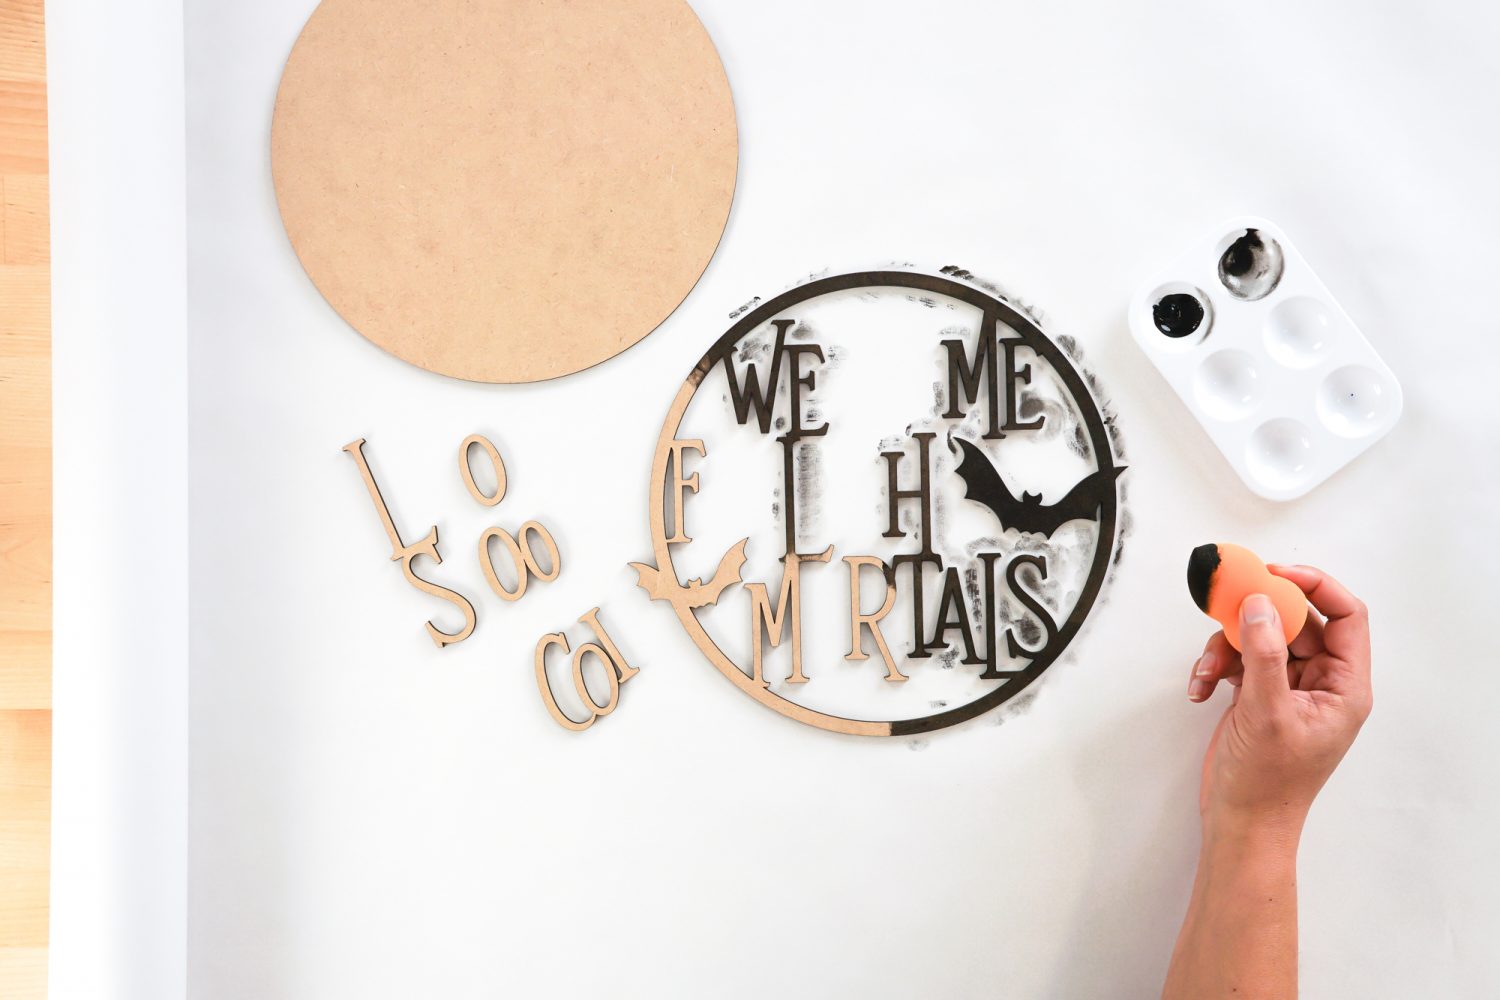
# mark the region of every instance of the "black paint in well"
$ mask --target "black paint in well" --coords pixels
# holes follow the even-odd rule
[[[1189,336],[1199,328],[1205,316],[1203,305],[1195,295],[1183,291],[1163,296],[1153,307],[1153,320],[1158,330],[1166,336],[1174,339]]]
[[[1253,301],[1265,297],[1279,284],[1284,268],[1284,260],[1281,248],[1275,239],[1262,235],[1258,229],[1247,229],[1226,248],[1220,258],[1218,266],[1218,277],[1227,290],[1237,298]]]

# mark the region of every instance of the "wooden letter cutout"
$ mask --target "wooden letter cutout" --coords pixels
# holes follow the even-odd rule
[[[848,661],[862,661],[868,658],[863,646],[862,624],[869,628],[888,672],[885,679],[890,682],[902,682],[909,679],[898,670],[878,623],[893,609],[897,597],[893,569],[876,556],[847,556],[842,559],[849,566],[851,619],[850,632],[850,652],[845,656]],[[861,594],[860,575],[862,568],[867,566],[880,567],[886,584],[884,600],[878,611],[870,614],[861,614]]]
[[[1016,636],[1014,628],[1006,631],[1007,651],[1011,657],[1029,656],[1034,657],[1041,655],[1050,647],[1058,632],[1057,624],[1048,610],[1037,597],[1020,585],[1019,574],[1022,565],[1031,565],[1036,569],[1041,579],[1045,580],[1049,574],[1046,557],[1042,554],[1023,553],[1016,555],[1006,568],[1005,577],[1007,585],[1020,603],[1037,618],[1043,629],[1044,637],[1042,646],[1035,650],[1026,648]]]
[[[527,570],[541,582],[550,582],[556,579],[560,573],[561,563],[559,551],[551,534],[545,527],[535,520],[530,520],[522,524],[518,536],[524,544],[524,559]],[[528,534],[534,533],[541,538],[549,559],[550,569],[544,573],[539,566],[535,551]]]
[[[611,713],[618,704],[619,692],[619,681],[613,665],[604,649],[596,643],[588,642],[575,649],[572,658],[572,674],[574,687],[582,701],[590,707],[594,718],[602,717]],[[603,705],[596,701],[588,690],[583,674],[584,657],[590,654],[596,655],[602,663],[610,692]]]
[[[507,490],[507,477],[505,467],[497,448],[484,435],[474,434],[466,438],[461,444],[458,457],[459,470],[466,488],[472,497],[479,503],[488,507],[497,506],[503,499]],[[490,458],[495,472],[497,484],[495,493],[491,496],[485,495],[475,482],[469,458],[471,445],[479,444]]]
[[[608,653],[617,675],[619,684],[623,684],[639,673],[639,669],[630,665],[602,625],[598,616],[601,609],[596,606],[579,618],[579,622],[587,625],[592,628],[597,638]]]
[[[684,499],[686,491],[699,492],[700,486],[700,475],[696,472],[684,479],[683,474],[683,451],[688,450],[697,451],[701,456],[706,457],[706,448],[702,439],[675,439],[669,444],[673,474],[670,486],[672,493],[673,535],[665,540],[669,543],[686,543],[692,540],[685,532],[684,507]]]
[[[581,701],[589,712],[589,718],[580,722],[569,718],[558,705],[546,673],[546,654],[553,645],[561,646],[565,653],[569,652],[569,644],[565,635],[559,632],[546,634],[538,641],[534,656],[534,672],[543,702],[552,718],[566,729],[576,732],[586,730],[599,718],[611,714],[618,705],[620,686],[639,673],[639,669],[630,665],[601,624],[598,616],[600,608],[596,606],[579,618],[579,622],[592,627],[597,641],[583,643],[572,654],[572,681]],[[604,666],[609,693],[603,704],[594,699],[588,689],[583,674],[584,659],[591,654],[597,656]]]
[[[752,680],[764,687],[770,686],[763,673],[763,630],[773,647],[779,646],[790,616],[792,651],[792,669],[787,683],[806,683],[808,679],[802,672],[801,643],[800,567],[803,562],[827,563],[834,549],[830,544],[822,553],[814,555],[787,554],[777,603],[773,610],[768,597],[768,589],[764,583],[749,583],[744,585],[750,595],[753,660]]]
[[[426,555],[439,565],[443,561],[437,549],[438,539],[437,527],[433,526],[422,540],[408,545],[403,543],[362,451],[366,439],[360,438],[346,445],[342,450],[350,454],[358,468],[392,545],[392,561],[401,561],[403,574],[412,585],[425,593],[453,603],[465,616],[465,624],[458,633],[446,633],[439,629],[429,620],[425,624],[428,633],[439,648],[462,641],[471,635],[476,625],[476,615],[472,604],[461,594],[416,576],[411,564],[417,556]]]
[[[928,650],[945,647],[947,643],[947,633],[955,628],[959,628],[966,653],[964,664],[980,664],[986,661],[976,652],[968,607],[964,597],[957,567],[950,567],[945,571],[944,582],[932,638],[924,644]]]
[[[530,577],[534,575],[540,582],[549,582],[556,579],[561,569],[560,554],[550,532],[536,520],[524,522],[519,532],[520,542],[499,526],[488,528],[481,534],[478,544],[478,553],[481,567],[492,589],[505,601],[512,602],[520,599],[525,593]],[[517,573],[518,583],[514,591],[505,589],[496,574],[490,554],[489,542],[495,538],[500,539],[509,552]],[[534,533],[541,538],[549,559],[550,569],[544,573],[539,566],[528,532]]]
[[[534,656],[534,669],[538,688],[545,706],[553,719],[560,725],[569,730],[577,732],[585,730],[591,726],[597,715],[591,715],[586,721],[576,722],[568,717],[559,707],[553,694],[546,673],[545,655],[552,645],[560,645],[565,653],[569,651],[569,645],[564,633],[550,633],[543,636],[537,643]]]
[[[982,436],[986,440],[1006,437],[1004,431],[1040,429],[1045,419],[1040,416],[1029,422],[1021,422],[1018,417],[1019,394],[1016,390],[1018,385],[1032,383],[1031,365],[1016,366],[1016,350],[1025,343],[1020,338],[1001,338],[999,331],[999,317],[993,310],[985,309],[975,346],[974,361],[970,364],[965,354],[963,341],[958,339],[945,340],[941,343],[947,352],[948,388],[948,407],[943,416],[947,419],[963,419],[967,407],[978,403],[982,377],[987,391],[987,428]],[[997,427],[1000,397],[1003,392],[1006,402],[1004,424]],[[997,343],[1003,353],[1003,369],[996,351]]]
[[[935,432],[915,432],[911,436],[918,444],[919,486],[910,489],[900,488],[898,481],[898,466],[905,451],[882,452],[880,456],[886,460],[888,477],[887,501],[889,525],[882,537],[903,538],[905,533],[899,526],[899,501],[914,500],[918,502],[921,547],[920,556],[934,557],[931,536],[931,517],[932,499],[930,469],[930,443],[935,436]]]

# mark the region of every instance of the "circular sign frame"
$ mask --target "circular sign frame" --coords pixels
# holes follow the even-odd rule
[[[787,308],[832,292],[852,289],[890,287],[939,294],[994,313],[1055,371],[1078,408],[1087,432],[1097,471],[1109,472],[1118,468],[1108,430],[1088,385],[1062,350],[1027,315],[987,292],[952,279],[917,272],[895,271],[864,271],[816,279],[768,300],[739,319],[709,348],[681,386],[664,421],[652,464],[648,504],[653,553],[664,577],[678,578],[667,539],[664,484],[673,442],[686,411],[702,382],[743,337]],[[1053,641],[1034,659],[993,691],[964,704],[929,715],[889,721],[854,719],[818,711],[792,702],[753,680],[725,654],[698,620],[696,610],[678,602],[672,608],[694,644],[730,682],[759,703],[791,719],[829,731],[862,736],[903,736],[923,734],[968,721],[1005,703],[1031,685],[1069,647],[1100,594],[1117,542],[1118,484],[1113,484],[1100,505],[1098,538],[1084,586]]]

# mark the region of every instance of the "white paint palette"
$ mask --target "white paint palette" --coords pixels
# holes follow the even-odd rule
[[[1399,419],[1404,399],[1396,378],[1279,227],[1262,218],[1242,216],[1219,227],[1142,285],[1130,304],[1129,325],[1133,336],[1249,488],[1262,497],[1283,502],[1306,494],[1385,435]]]

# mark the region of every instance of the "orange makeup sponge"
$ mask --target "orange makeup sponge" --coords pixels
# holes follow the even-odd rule
[[[1269,597],[1277,610],[1288,643],[1299,634],[1306,620],[1308,605],[1302,590],[1289,580],[1273,575],[1252,551],[1237,545],[1221,543],[1201,545],[1192,551],[1187,570],[1188,586],[1194,601],[1200,609],[1220,623],[1229,642],[1236,650],[1240,650],[1239,615],[1241,604],[1250,594],[1263,594]]]

